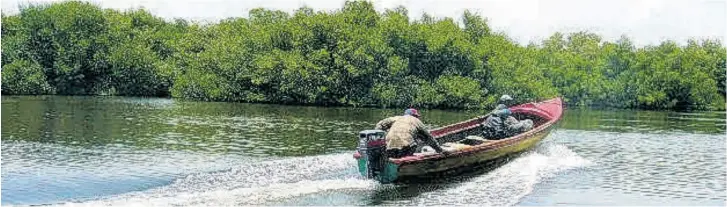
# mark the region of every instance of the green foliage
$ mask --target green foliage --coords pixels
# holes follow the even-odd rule
[[[169,85],[169,81],[165,79],[165,66],[158,56],[153,52],[151,47],[146,47],[142,44],[126,43],[114,48],[108,58],[108,64],[113,69],[111,73],[111,87],[120,95],[144,96],[145,95],[162,96],[166,95]]]
[[[3,65],[2,76],[2,93],[7,94],[21,94],[36,95],[49,94],[54,92],[54,89],[47,83],[45,75],[39,64],[23,60],[16,60],[9,64]]]
[[[16,15],[2,15],[2,94],[51,94],[163,96],[200,100],[322,105],[447,108],[490,108],[501,94],[510,94],[523,103],[562,95],[569,105],[661,109],[725,109],[725,48],[721,42],[712,40],[690,41],[684,47],[668,41],[659,45],[636,48],[626,36],[614,42],[603,41],[598,35],[586,32],[567,34],[557,33],[539,44],[518,45],[503,34],[494,32],[480,15],[466,10],[458,22],[451,18],[436,19],[426,14],[419,20],[412,22],[403,6],[377,13],[372,3],[364,1],[347,1],[339,11],[320,12],[304,7],[291,14],[267,9],[252,9],[248,18],[229,18],[214,24],[200,24],[180,19],[166,21],[143,10],[104,10],[90,3],[69,1],[25,7]]]

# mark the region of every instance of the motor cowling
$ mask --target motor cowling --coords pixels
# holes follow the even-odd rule
[[[382,130],[365,130],[360,132],[359,133],[359,144],[357,148],[358,152],[361,156],[360,158],[362,162],[360,167],[361,172],[365,177],[370,178],[375,178],[379,176],[384,169],[385,162],[387,159],[385,152],[386,148],[386,140],[385,138],[386,132]]]

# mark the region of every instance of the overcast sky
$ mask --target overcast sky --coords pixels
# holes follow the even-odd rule
[[[539,41],[557,32],[569,32],[585,30],[599,34],[606,40],[614,40],[623,34],[629,37],[638,45],[655,44],[667,39],[675,40],[681,43],[692,37],[699,38],[718,38],[724,41],[727,34],[727,3],[723,0],[545,0],[419,0],[373,0],[378,11],[402,5],[408,9],[411,18],[420,18],[423,12],[439,17],[453,17],[458,20],[465,9],[470,9],[489,19],[490,24],[495,30],[504,32],[520,43],[526,44],[531,41]],[[120,9],[144,7],[156,15],[166,18],[183,18],[204,21],[215,21],[226,17],[247,16],[249,10],[260,7],[283,10],[290,12],[305,5],[318,10],[335,10],[343,5],[344,0],[124,0],[90,0],[105,8],[115,8]],[[17,5],[37,2],[53,2],[53,0],[2,0],[2,12],[7,13],[17,12]]]

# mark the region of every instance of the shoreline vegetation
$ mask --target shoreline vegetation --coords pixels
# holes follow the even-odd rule
[[[25,6],[15,15],[2,14],[2,95],[99,95],[169,97],[189,100],[264,103],[296,105],[374,107],[410,107],[448,109],[490,109],[501,94],[511,94],[519,103],[561,96],[569,106],[663,110],[725,110],[725,73],[726,49],[718,39],[689,40],[684,46],[672,41],[637,48],[626,35],[613,42],[602,40],[599,35],[587,32],[556,33],[539,43],[519,45],[502,32],[493,31],[480,15],[467,11],[459,18],[434,18],[425,14],[414,22],[403,7],[377,12],[369,1],[347,1],[338,11],[324,12],[303,7],[293,13],[253,8],[247,18],[228,18],[212,24],[203,24],[177,19],[167,21],[142,9],[126,10],[103,9],[88,2],[67,1],[56,3]]]

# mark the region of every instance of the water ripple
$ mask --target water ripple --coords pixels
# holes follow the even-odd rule
[[[355,132],[371,128],[380,118],[401,114],[400,110],[304,107],[254,104],[192,102],[158,99],[103,97],[2,97],[2,205],[14,204],[109,205],[133,206],[148,205],[172,206],[243,205],[528,205],[725,205],[725,112],[659,112],[628,110],[568,110],[555,131],[536,149],[490,171],[419,185],[378,185],[358,178],[351,154],[357,143]],[[475,112],[421,110],[426,125],[433,127],[460,121],[479,114]]]

